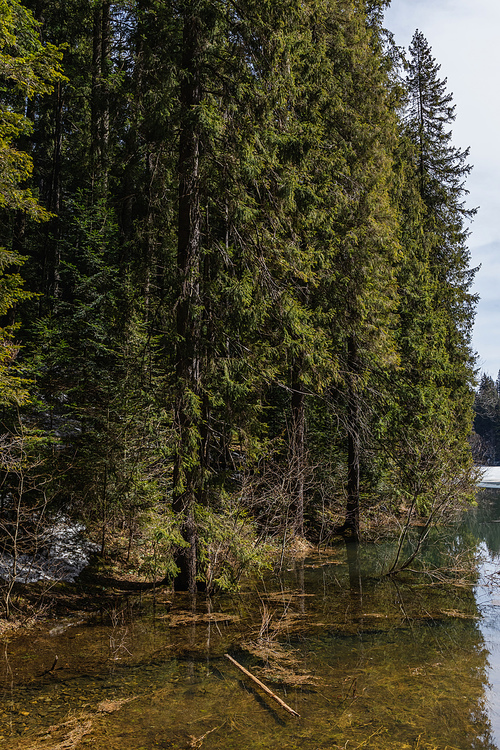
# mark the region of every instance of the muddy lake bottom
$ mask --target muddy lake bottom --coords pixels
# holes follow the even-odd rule
[[[487,490],[465,529],[439,534],[428,549],[429,565],[466,550],[477,558],[478,576],[475,584],[453,583],[425,574],[389,578],[379,575],[395,552],[390,544],[361,546],[354,555],[343,546],[288,563],[282,574],[244,589],[240,594],[192,601],[186,596],[158,591],[156,597],[131,595],[90,615],[75,615],[56,622],[45,622],[0,644],[0,750],[16,750],[92,748],[96,750],[139,750],[195,748],[238,750],[297,748],[303,750],[409,748],[417,750],[463,750],[500,748],[500,522],[500,493]],[[295,718],[245,676],[224,656],[229,653],[301,716]]]

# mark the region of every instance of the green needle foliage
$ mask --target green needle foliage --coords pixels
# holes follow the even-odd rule
[[[4,2],[3,50],[17,61],[4,75],[5,166],[0,172],[6,221],[1,237],[12,262],[25,255],[26,299],[20,300],[20,276],[11,276],[14,292],[5,312],[15,304],[24,367],[34,381],[24,416],[54,439],[53,464],[59,480],[58,498],[67,512],[84,516],[95,528],[105,555],[111,532],[124,534],[129,560],[135,544],[150,575],[164,576],[179,588],[232,586],[245,568],[259,569],[267,558],[255,548],[256,539],[330,536],[336,531],[356,539],[379,502],[402,514],[429,510],[437,482],[451,503],[468,496],[473,363],[469,339],[474,309],[467,246],[468,213],[463,204],[467,154],[451,144],[452,104],[426,42],[418,32],[411,48],[404,82],[382,20],[387,3],[356,0],[178,0],[93,0],[26,0],[24,6]],[[26,34],[13,38],[15,19],[24,20]],[[24,212],[36,218],[51,215],[43,225],[29,221]],[[62,71],[58,66],[60,45],[66,45]]]
[[[474,381],[474,358],[469,344],[476,298],[469,292],[474,273],[469,270],[470,255],[467,248],[468,222],[475,212],[467,209],[464,204],[465,191],[464,183],[471,167],[465,162],[469,151],[461,151],[452,144],[450,126],[455,116],[450,94],[446,92],[446,81],[438,78],[439,68],[423,35],[417,31],[413,37],[407,69],[406,100],[402,120],[402,136],[397,160],[402,256],[398,271],[399,297],[399,322],[397,338],[401,354],[401,365],[397,374],[389,421],[389,440],[385,437],[385,446],[390,446],[391,462],[398,467],[395,475],[400,493],[424,510],[434,505],[437,496],[455,492],[457,500],[474,494],[474,484],[467,438],[470,432]]]
[[[61,50],[50,44],[42,45],[39,35],[39,27],[29,10],[14,0],[2,0],[0,6],[0,206],[25,211],[35,218],[46,219],[48,214],[37,202],[28,186],[23,184],[31,175],[33,164],[29,154],[14,145],[19,137],[30,133],[32,125],[25,113],[26,104],[36,96],[50,93],[56,82],[63,79],[60,63],[62,55]]]
[[[33,170],[33,162],[28,150],[27,138],[32,131],[32,122],[26,114],[34,98],[50,93],[56,83],[63,80],[60,63],[62,55],[61,50],[50,44],[43,46],[39,34],[39,27],[29,10],[14,0],[3,0],[0,4],[0,208],[6,225],[14,213],[28,215],[35,220],[47,220],[49,214],[38,202],[28,182]],[[18,303],[31,298],[31,294],[23,288],[23,280],[18,271],[24,260],[15,245],[9,248],[0,247],[0,315],[4,324],[0,328],[0,402],[4,405],[13,402],[18,404],[27,398],[27,380],[20,375],[15,366],[18,348],[14,340],[13,310]]]

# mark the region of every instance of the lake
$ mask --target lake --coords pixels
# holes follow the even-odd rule
[[[116,599],[116,605],[64,621],[40,623],[34,630],[16,636],[0,646],[0,749],[17,750],[91,748],[98,750],[152,750],[156,748],[255,749],[365,749],[460,750],[500,748],[500,491],[484,490],[462,526],[436,531],[425,548],[423,570],[392,577],[383,575],[394,557],[396,542],[336,547],[287,561],[281,573],[243,588],[239,594],[196,599],[159,590],[153,603],[152,595]],[[226,658],[226,652],[260,679],[301,717],[293,717]],[[468,575],[471,568],[475,571],[473,584]]]

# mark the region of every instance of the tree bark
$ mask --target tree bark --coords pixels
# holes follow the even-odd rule
[[[63,126],[64,88],[62,83],[58,81],[54,93],[53,126],[53,149],[48,189],[46,197],[46,206],[53,216],[45,225],[44,237],[42,274],[44,295],[40,297],[39,307],[43,306],[43,299],[56,299],[60,293],[60,235],[61,231],[60,224],[61,197],[62,189],[61,170],[62,166],[61,159],[63,140]]]
[[[293,476],[292,481],[295,510],[294,529],[295,533],[301,537],[304,537],[304,503],[305,481],[304,473],[306,461],[305,456],[305,396],[300,375],[300,368],[295,364],[292,375],[292,401],[291,405],[292,417],[291,451]]]
[[[176,408],[176,424],[178,432],[178,444],[174,468],[173,511],[182,519],[181,531],[187,546],[178,552],[176,560],[179,572],[174,582],[175,589],[192,591],[196,589],[197,559],[194,508],[197,493],[200,489],[200,428],[197,405],[193,402],[200,398],[200,313],[199,308],[200,288],[201,225],[199,175],[199,160],[200,138],[197,117],[197,108],[201,101],[200,64],[201,48],[201,24],[193,8],[194,3],[189,3],[184,18],[180,100],[182,121],[179,145],[178,243],[177,247],[178,297],[176,308],[176,325],[177,335],[176,358],[177,391]]]
[[[105,196],[107,192],[109,151],[109,123],[110,119],[109,106],[108,74],[111,30],[110,25],[110,2],[102,2],[94,8],[93,31],[92,79],[91,118],[91,156],[93,188]]]
[[[348,453],[347,501],[344,531],[354,541],[358,541],[360,536],[359,518],[360,514],[360,433],[361,429],[359,399],[357,376],[358,376],[357,349],[354,337],[350,337],[348,345],[348,366],[350,381],[348,392],[347,415]]]

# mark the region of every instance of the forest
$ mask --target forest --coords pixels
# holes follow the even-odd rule
[[[475,359],[470,340],[476,302],[467,239],[474,211],[467,207],[468,152],[453,143],[454,104],[428,42],[417,29],[408,51],[397,48],[384,24],[384,0],[0,0],[0,313],[1,480],[0,501],[0,551],[14,562],[26,551],[43,550],[47,531],[61,516],[85,523],[105,556],[112,537],[120,536],[124,558],[136,561],[138,571],[173,583],[178,590],[229,588],[265,562],[268,542],[283,548],[294,539],[327,542],[337,535],[354,540],[383,518],[422,518],[425,525],[471,500],[475,487],[470,435],[474,411]]]
[[[477,463],[484,465],[500,465],[500,372],[495,382],[487,373],[483,373],[474,399],[474,418],[471,442],[473,455]]]

